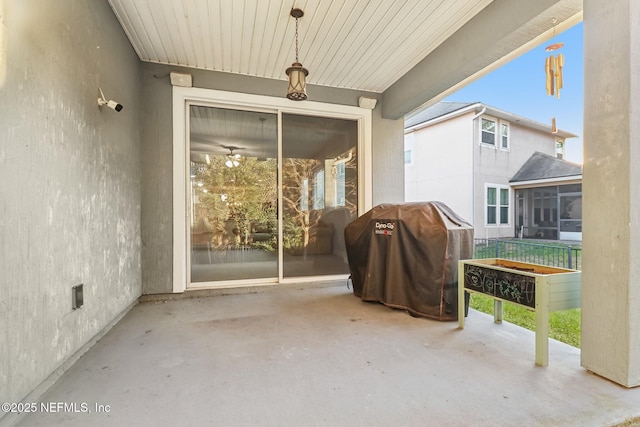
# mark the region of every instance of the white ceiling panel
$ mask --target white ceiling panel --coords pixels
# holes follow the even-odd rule
[[[292,7],[301,8],[305,14],[299,21],[299,60],[309,71],[308,83],[312,84],[379,92],[385,90],[489,4],[491,0],[206,0],[108,0],[140,59],[144,61],[286,80],[285,70],[295,61],[295,20],[289,14]]]

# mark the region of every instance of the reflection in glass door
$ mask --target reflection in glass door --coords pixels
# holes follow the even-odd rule
[[[322,117],[282,114],[282,177],[283,277],[293,277],[349,274],[344,238],[344,227],[358,216],[358,184],[357,157],[358,121]]]
[[[277,171],[277,115],[273,114],[191,105],[190,110],[190,213],[190,283],[271,278],[278,278]]]

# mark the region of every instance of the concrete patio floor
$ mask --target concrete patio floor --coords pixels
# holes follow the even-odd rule
[[[442,322],[412,317],[405,312],[374,303],[364,303],[343,286],[310,287],[283,285],[281,289],[257,293],[139,303],[56,382],[39,401],[77,404],[78,412],[34,413],[21,418],[20,426],[471,426],[629,426],[640,420],[640,389],[627,389],[581,369],[579,349],[551,340],[548,368],[534,366],[534,333],[508,323],[494,324],[493,317],[471,310],[464,330],[457,329],[457,322]]]

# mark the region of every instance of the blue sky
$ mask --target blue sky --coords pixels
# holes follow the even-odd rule
[[[577,163],[582,163],[583,101],[583,24],[580,23],[496,70],[470,84],[444,99],[444,101],[479,102],[550,125],[552,116],[556,118],[558,128],[578,135],[580,137],[567,140],[565,159]],[[559,98],[546,95],[546,78],[544,69],[545,59],[550,53],[545,51],[545,46],[562,41],[565,45],[554,53],[564,53],[565,63],[563,71],[564,83]]]

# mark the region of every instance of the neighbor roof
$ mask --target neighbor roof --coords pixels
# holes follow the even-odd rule
[[[409,115],[405,120],[405,131],[416,130],[420,128],[425,127],[465,114],[472,112],[485,114],[492,117],[505,120],[523,126],[545,132],[551,133],[551,128],[550,124],[544,124],[528,118],[496,108],[480,102],[440,102],[425,109]],[[570,132],[559,129],[556,135],[562,138],[573,138],[579,136]]]
[[[524,164],[511,179],[509,183],[519,183],[527,181],[544,180],[572,177],[579,178],[582,174],[582,167],[581,165],[563,160],[550,155],[539,152],[535,152]]]
[[[481,104],[477,102],[473,103],[465,102],[439,102],[428,108],[408,117],[405,121],[405,128],[407,128],[430,121],[439,117],[441,117],[459,110],[461,110],[476,104]]]

